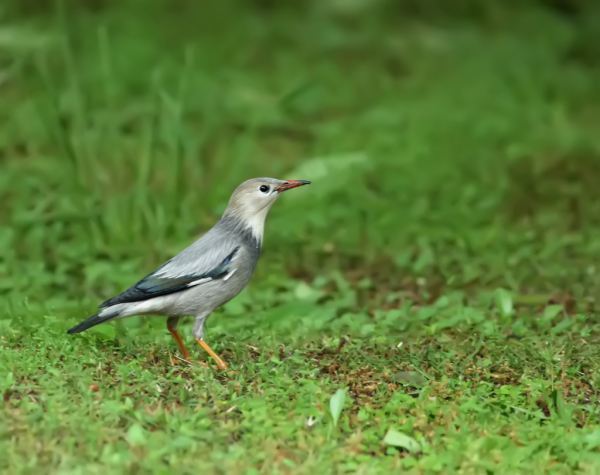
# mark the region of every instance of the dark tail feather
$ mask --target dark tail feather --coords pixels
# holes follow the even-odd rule
[[[81,322],[77,325],[69,329],[66,333],[72,334],[79,333],[84,331],[94,326],[112,319],[116,317],[116,314],[101,316],[98,313]]]

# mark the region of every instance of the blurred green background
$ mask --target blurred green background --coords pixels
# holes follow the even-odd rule
[[[479,345],[497,344],[494,361],[523,348],[549,344],[572,359],[527,355],[514,364],[518,374],[533,374],[542,399],[556,401],[557,384],[545,371],[582,379],[587,389],[563,393],[577,411],[588,415],[566,428],[592,427],[572,453],[598,454],[598,296],[600,280],[600,3],[581,0],[496,1],[370,0],[275,1],[103,0],[72,1],[4,0],[0,8],[0,319],[6,379],[3,383],[6,405],[16,404],[22,416],[41,417],[40,408],[19,406],[28,391],[44,391],[57,383],[40,377],[60,353],[62,375],[82,370],[79,357],[101,360],[157,352],[156,360],[130,360],[129,372],[171,372],[164,348],[170,345],[161,322],[126,321],[100,328],[80,339],[67,339],[62,331],[92,312],[98,302],[118,292],[174,254],[217,220],[235,185],[254,176],[309,179],[313,185],[285,196],[272,211],[267,224],[264,254],[251,288],[208,325],[208,340],[232,349],[242,341],[267,347],[257,365],[269,365],[282,342],[302,353],[308,346],[336,345],[344,334],[356,353],[407,335],[420,348],[446,348],[449,363],[460,346],[474,359]],[[348,441],[326,438],[315,445],[333,451],[317,464],[348,462],[346,469],[379,470],[386,468],[497,470],[489,447],[479,447],[479,461],[465,462],[462,446],[443,463],[437,457],[448,444],[432,434],[416,437],[433,451],[419,460],[396,451],[380,466],[376,456],[385,422],[356,459],[354,447],[337,460],[332,454]],[[11,469],[33,470],[42,460],[58,471],[76,470],[77,457],[27,459],[31,439],[16,437],[21,422],[8,408],[5,434]],[[311,471],[303,448],[271,465],[257,465],[251,444],[264,444],[263,434],[238,438],[240,463],[228,470]],[[581,464],[550,445],[542,447],[549,467],[592,472],[598,466],[589,461]],[[191,466],[199,449],[214,453],[207,470],[220,468],[217,448],[195,443],[178,460]],[[29,435],[51,446],[75,419]],[[118,467],[149,469],[135,451],[131,459],[111,459]],[[54,396],[60,401],[88,397],[85,385]],[[435,380],[444,379],[441,362],[418,366]],[[284,382],[273,403],[287,407],[289,384]],[[104,398],[124,399],[119,377]],[[536,396],[528,396],[527,410],[546,416]],[[243,365],[246,350],[231,350],[230,360]],[[378,352],[371,366],[386,365],[391,356]],[[474,441],[484,422],[470,420]],[[528,429],[525,443],[546,439]],[[338,385],[325,377],[325,395]],[[199,377],[190,369],[178,383]],[[449,378],[464,381],[462,369]],[[549,442],[559,429],[545,431]],[[77,417],[103,417],[92,411]],[[242,369],[240,378],[256,378]],[[212,413],[212,424],[224,422]]]
[[[252,176],[304,177],[315,180],[315,187],[280,204],[270,220],[266,262],[285,261],[286,267],[313,275],[326,268],[367,269],[395,282],[406,276],[425,275],[455,286],[477,285],[518,287],[523,280],[535,291],[569,290],[593,298],[599,287],[594,265],[599,249],[591,240],[599,224],[598,196],[598,17],[594,2],[447,2],[336,1],[316,2],[113,2],[100,0],[85,2],[4,2],[0,40],[2,66],[1,203],[4,288],[47,297],[66,286],[74,297],[102,294],[128,282],[111,283],[116,268],[153,266],[215,221],[234,186]],[[48,270],[49,279],[30,278]]]

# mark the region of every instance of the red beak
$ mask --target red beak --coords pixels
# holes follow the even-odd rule
[[[280,193],[287,190],[301,186],[306,185],[311,183],[310,181],[306,180],[286,180],[285,182],[280,185],[276,188],[276,191]]]

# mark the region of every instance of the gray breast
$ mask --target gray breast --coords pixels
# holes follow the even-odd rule
[[[243,290],[250,280],[260,256],[261,244],[252,234],[237,218],[225,216],[217,225],[220,233],[239,244],[239,250],[236,254],[232,267],[232,271],[223,277],[189,289],[175,296],[170,303],[169,313],[173,315],[198,315],[208,313],[230,300]]]

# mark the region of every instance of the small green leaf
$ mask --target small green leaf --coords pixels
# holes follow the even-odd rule
[[[561,305],[548,305],[544,310],[542,319],[546,322],[550,322],[551,321],[563,311],[563,306]]]
[[[321,293],[302,281],[297,284],[295,290],[294,288],[294,293],[297,299],[301,300],[316,301],[320,297]]]
[[[421,451],[421,447],[419,443],[413,438],[405,434],[394,429],[390,428],[387,432],[383,440],[385,444],[395,447],[402,448],[412,453],[418,453]]]
[[[6,390],[12,387],[15,382],[14,373],[12,372],[8,372],[7,374],[6,372],[4,377],[0,377],[0,388],[2,388],[2,390]]]
[[[333,420],[334,426],[337,426],[338,421],[344,406],[346,391],[343,389],[338,389],[335,394],[331,397],[330,402],[330,412]]]
[[[143,445],[146,440],[146,436],[145,431],[141,425],[137,424],[133,424],[127,432],[126,438],[128,442],[132,445]]]
[[[496,304],[502,316],[507,317],[512,315],[514,311],[513,299],[511,293],[504,289],[500,288],[495,291]]]
[[[117,332],[114,324],[109,324],[107,325],[100,325],[94,328],[94,333],[98,334],[102,339],[107,340],[112,340],[116,338]]]
[[[583,440],[587,446],[590,450],[600,447],[600,429],[597,429],[588,434],[584,436]]]

